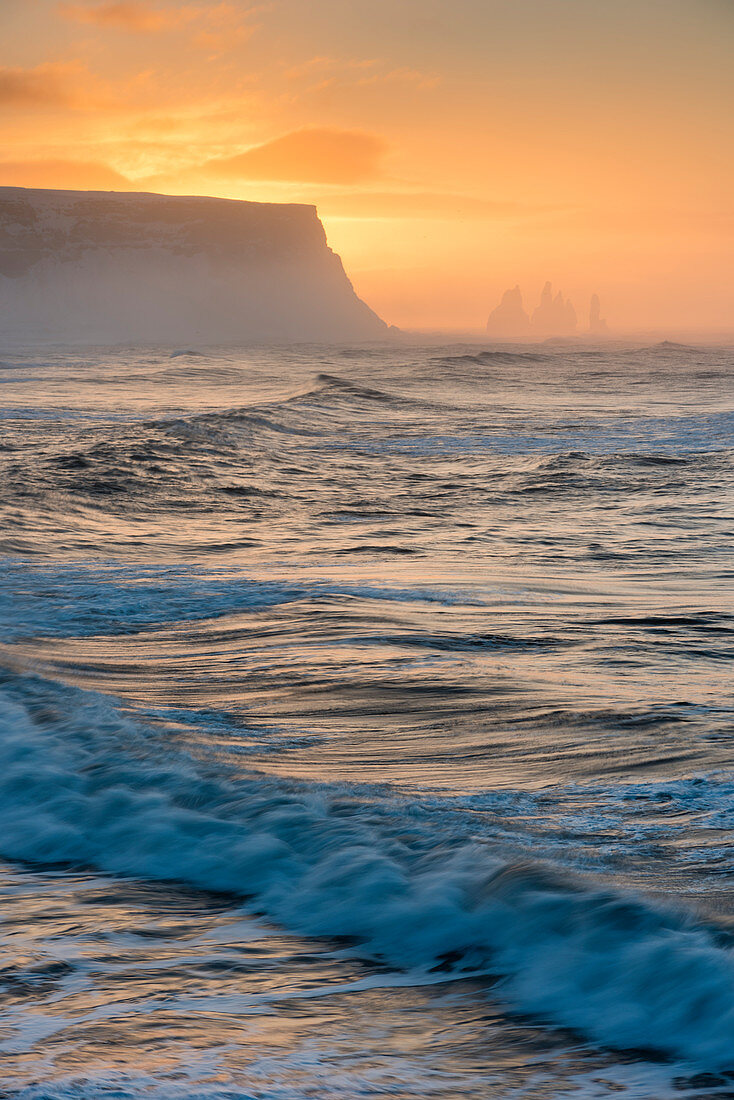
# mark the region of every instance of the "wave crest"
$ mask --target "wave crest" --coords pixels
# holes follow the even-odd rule
[[[731,1066],[734,1047],[734,954],[721,933],[682,913],[529,864],[507,865],[487,845],[468,836],[437,844],[431,825],[406,802],[365,802],[347,788],[309,787],[235,773],[219,760],[198,759],[176,748],[169,739],[122,716],[105,698],[7,671],[0,678],[0,843],[4,857],[43,864],[92,866],[108,872],[187,884],[255,899],[269,917],[300,933],[356,940],[359,951],[397,966],[494,973],[504,978],[501,988],[516,1007],[580,1031],[606,1046],[653,1049],[711,1067]]]

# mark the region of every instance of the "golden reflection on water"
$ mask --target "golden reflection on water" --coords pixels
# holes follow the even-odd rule
[[[229,899],[184,890],[73,874],[37,874],[2,868],[0,878],[4,919],[2,928],[0,1053],[5,1087],[18,1087],[35,1079],[88,1081],[133,1080],[142,1095],[151,1078],[187,1089],[222,1084],[261,1095],[289,1087],[302,1096],[340,1096],[374,1092],[408,1099],[420,1089],[445,1093],[458,1088],[465,1097],[506,1096],[519,1087],[523,1096],[555,1097],[561,1080],[572,1090],[574,1075],[601,1072],[608,1060],[581,1052],[572,1036],[540,1029],[521,1019],[508,1019],[501,1001],[494,1003],[489,981],[444,981],[436,974],[427,985],[345,956],[334,944],[298,940],[243,914]],[[537,1075],[529,1056],[544,1066],[539,1080],[526,1092]]]
[[[3,647],[10,707],[25,707],[40,769],[45,745],[54,745],[60,793],[90,789],[79,845],[128,779],[135,806],[154,774],[163,803],[150,831],[144,816],[122,864],[91,843],[98,865],[166,875],[171,863],[146,862],[171,814],[195,806],[203,835],[182,831],[181,854],[206,860],[221,823],[250,828],[249,799],[282,789],[296,808],[305,791],[334,805],[340,843],[359,818],[376,848],[407,839],[403,874],[410,882],[412,849],[450,860],[456,846],[519,866],[548,859],[562,875],[596,872],[609,889],[643,888],[730,911],[726,873],[734,843],[727,800],[731,707],[721,683],[731,652],[731,599],[722,585],[730,555],[728,352],[581,348],[512,353],[459,349],[303,350],[185,356],[129,352],[30,362],[9,400],[0,481]],[[652,1055],[596,1055],[574,1038],[515,1017],[491,977],[447,981],[442,964],[417,974],[358,961],[359,944],[303,941],[262,923],[249,902],[68,871],[6,869],[3,874],[1,1051],[11,1082],[137,1074],[126,1095],[144,1095],[153,1075],[189,1098],[202,1081],[280,1100],[353,1096],[604,1096],[618,1089],[645,1100],[665,1094]],[[84,705],[56,680],[112,697],[101,720],[90,695]],[[169,763],[185,776],[184,790],[165,789]],[[17,798],[23,828],[35,812],[23,789]],[[74,827],[72,796],[56,822]],[[99,834],[114,839],[114,814]],[[408,943],[412,922],[398,912]],[[581,974],[579,995],[595,994]]]

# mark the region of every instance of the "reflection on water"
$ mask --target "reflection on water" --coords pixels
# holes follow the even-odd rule
[[[3,365],[0,506],[2,662],[0,805],[3,904],[1,1053],[8,1096],[390,1096],[727,1095],[734,1036],[734,957],[730,948],[732,809],[730,668],[734,620],[730,583],[734,404],[731,351],[666,348],[488,351],[454,348],[155,351],[19,354]]]
[[[494,1000],[491,979],[450,981],[435,973],[422,979],[361,963],[333,944],[292,938],[247,915],[225,898],[139,883],[112,881],[79,874],[18,872],[6,866],[1,873],[4,913],[0,1046],[5,1086],[11,1096],[184,1097],[438,1095],[551,1097],[561,1089],[601,1097],[619,1089],[642,1098],[650,1087],[665,1095],[688,1091],[689,1079],[667,1088],[659,1070],[633,1055],[623,1058],[587,1051],[574,1034],[540,1028],[525,1019],[509,1017]],[[40,1090],[27,1082],[47,1080]]]

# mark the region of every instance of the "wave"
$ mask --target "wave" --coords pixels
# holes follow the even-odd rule
[[[319,373],[316,378],[317,386],[302,396],[320,396],[326,394],[340,394],[365,400],[381,402],[404,402],[405,398],[371,387],[366,387],[350,381],[339,376],[326,373]]]
[[[327,579],[305,583],[255,580],[235,574],[153,567],[128,569],[117,566],[90,568],[79,566],[36,567],[22,561],[9,561],[0,566],[0,626],[5,642],[38,634],[48,637],[84,637],[99,634],[123,634],[170,622],[195,622],[249,610],[255,611],[292,602],[340,597],[405,603],[466,604],[477,605],[481,602],[469,592],[419,586],[407,588],[362,584],[339,584]]]
[[[525,363],[532,363],[552,361],[553,356],[545,353],[535,351],[531,352],[514,352],[503,350],[485,350],[485,351],[448,356],[442,356],[432,357],[431,362],[439,362],[447,364],[472,364],[481,366],[494,363],[521,365]]]
[[[328,404],[343,398],[353,401],[386,404],[411,405],[416,403],[412,399],[373,387],[363,385],[337,375],[322,372],[317,374],[310,385],[305,389],[300,389],[288,395],[258,407],[270,409],[282,408],[300,404],[311,405],[315,402],[324,402]]]
[[[262,434],[309,437],[317,437],[322,433],[303,424],[289,424],[259,412],[254,408],[245,407],[229,409],[219,412],[205,413],[146,423],[146,427],[158,428],[188,443],[203,443],[222,447],[233,446],[239,448],[245,442],[251,442],[254,436]]]
[[[259,404],[146,422],[145,427],[162,430],[190,442],[207,442],[222,445],[233,444],[239,446],[243,443],[243,435],[249,443],[257,434],[312,437],[318,438],[334,430],[335,424],[328,414],[343,411],[345,405],[351,416],[357,406],[389,405],[398,407],[420,405],[426,403],[356,383],[338,376],[321,373],[316,376],[315,385],[264,404]]]
[[[659,614],[649,614],[605,617],[597,620],[597,626],[622,626],[626,628],[639,628],[643,629],[658,628],[677,631],[681,628],[688,628],[698,630],[713,630],[728,633],[734,633],[734,615],[719,610],[702,610],[692,614],[663,615]]]
[[[700,349],[686,344],[667,340],[663,340],[653,345],[645,347],[641,350],[646,353],[654,353],[658,352],[667,353],[688,353],[701,351]]]
[[[509,430],[502,422],[482,428],[469,427],[459,431],[446,431],[443,425],[429,422],[382,437],[334,441],[331,447],[358,450],[363,453],[437,457],[457,454],[550,459],[554,458],[582,466],[604,459],[641,467],[680,466],[689,461],[728,461],[734,442],[734,413],[726,412],[697,416],[580,423],[565,423],[522,426],[521,430]]]
[[[361,634],[352,636],[352,642],[361,646],[373,644],[378,646],[387,644],[410,648],[428,649],[439,652],[469,653],[484,650],[532,650],[557,648],[570,643],[558,637],[523,637],[504,634],[486,633],[480,634],[423,633],[416,631],[404,634],[383,632],[372,635]]]
[[[301,405],[304,412],[313,412],[314,408],[324,412],[365,407],[369,409],[375,406],[388,406],[403,410],[420,410],[445,411],[449,406],[432,398],[411,396],[364,385],[338,375],[327,373],[318,373],[314,380],[315,384],[263,407],[272,410],[298,409]]]
[[[402,969],[451,974],[486,973],[502,979],[498,988],[512,1006],[583,1033],[599,1044],[619,1048],[647,1048],[712,1069],[731,1067],[734,1054],[734,951],[725,932],[684,913],[528,863],[507,864],[490,846],[467,835],[441,838],[432,820],[415,813],[407,799],[366,800],[347,787],[309,786],[236,773],[219,759],[197,758],[178,749],[168,736],[136,725],[105,698],[6,670],[0,677],[0,848],[5,858],[48,866],[87,866],[110,873],[174,882],[248,898],[271,919],[298,933],[340,939],[358,953]]]

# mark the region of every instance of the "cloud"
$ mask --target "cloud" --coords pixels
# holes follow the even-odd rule
[[[14,186],[34,188],[46,188],[70,190],[129,190],[132,185],[126,177],[103,163],[65,160],[14,161],[0,162],[0,186]]]
[[[436,75],[405,67],[399,68],[389,66],[382,60],[375,58],[337,58],[325,56],[315,56],[289,69],[284,73],[287,79],[305,84],[316,91],[337,86],[363,87],[371,85],[387,85],[394,84],[406,86],[413,85],[418,88],[433,88],[440,82]]]
[[[75,107],[89,104],[88,94],[91,89],[92,79],[87,71],[77,63],[67,64],[48,63],[31,69],[0,67],[0,107],[41,107],[48,106]]]
[[[204,170],[212,174],[231,179],[312,182],[342,184],[352,184],[379,178],[381,160],[386,148],[385,143],[376,136],[356,131],[312,128],[290,133],[233,157],[211,160],[203,166]]]
[[[155,7],[140,0],[107,0],[101,3],[67,2],[59,4],[58,11],[63,18],[80,23],[141,34],[148,34],[183,28],[191,28],[196,44],[206,48],[229,44],[250,36],[254,28],[246,22],[260,9],[256,8],[243,9],[240,5],[226,1],[210,4],[183,3],[175,5]]]
[[[59,12],[65,18],[77,22],[141,33],[155,32],[166,29],[183,21],[188,9],[153,9],[135,0],[117,0],[117,2],[107,2],[91,6],[80,3],[64,3],[59,6]]]

